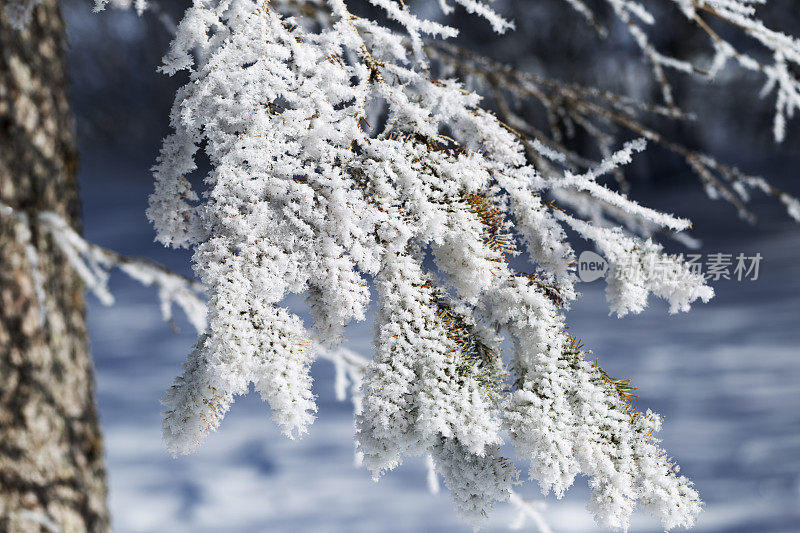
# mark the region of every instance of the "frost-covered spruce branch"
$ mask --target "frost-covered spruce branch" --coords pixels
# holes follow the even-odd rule
[[[715,56],[708,71],[712,77],[729,60],[733,59],[744,69],[760,72],[766,77],[766,83],[760,95],[765,96],[774,90],[776,94],[776,105],[773,132],[775,139],[780,142],[785,138],[787,120],[793,117],[795,112],[800,110],[800,81],[795,73],[800,64],[800,39],[768,28],[756,16],[756,7],[764,0],[697,0],[690,3],[686,0],[672,0],[679,3],[685,15],[693,20],[711,38],[715,51]],[[764,63],[752,56],[738,50],[713,30],[702,17],[701,13],[709,14],[740,29],[767,49],[773,55],[773,63]]]
[[[599,523],[624,529],[637,501],[660,517],[664,526],[691,525],[700,507],[697,495],[652,437],[660,422],[654,414],[635,415],[617,384],[584,358],[564,333],[562,310],[574,298],[573,249],[566,239],[565,226],[597,244],[608,256],[613,274],[630,262],[644,265],[655,259],[670,265],[660,279],[612,277],[607,290],[612,309],[619,314],[642,311],[650,292],[669,301],[671,311],[687,310],[692,300],[709,298],[713,292],[677,258],[663,255],[656,244],[587,222],[545,200],[552,191],[571,188],[670,231],[685,231],[690,222],[648,209],[596,183],[597,176],[628,162],[641,143],[625,146],[585,175],[544,176],[527,163],[521,142],[456,81],[431,78],[423,38],[454,36],[456,29],[416,17],[405,5],[383,0],[370,2],[404,31],[351,15],[344,1],[314,2],[329,14],[285,17],[270,4],[247,0],[197,1],[185,14],[161,69],[168,74],[186,71],[190,81],[178,92],[171,118],[173,133],[165,139],[155,172],[156,184],[148,212],[164,245],[192,247],[195,270],[209,295],[208,326],[166,397],[165,440],[172,453],[189,453],[217,426],[237,394],[246,393],[251,382],[270,405],[277,425],[290,437],[306,432],[316,412],[308,369],[314,357],[312,337],[331,347],[341,340],[348,322],[363,319],[369,300],[368,281],[374,278],[378,301],[375,356],[364,372],[355,442],[365,464],[376,477],[398,465],[407,454],[430,454],[460,513],[477,526],[496,501],[508,499],[518,474],[513,462],[499,453],[506,432],[542,488],[562,494],[579,472],[592,479],[592,508]],[[314,333],[280,304],[289,293],[306,295]],[[190,184],[198,151],[202,149],[212,165],[199,195]],[[499,32],[509,27],[484,4],[457,2],[488,20]],[[514,272],[506,258],[525,251],[535,271]],[[498,347],[506,334],[515,346],[507,369]],[[439,275],[425,265],[430,255]]]
[[[633,0],[605,0],[604,4],[608,5],[617,18],[625,24],[632,38],[651,63],[655,77],[661,87],[664,103],[672,108],[675,103],[665,69],[714,78],[729,61],[733,60],[743,69],[761,73],[765,78],[766,85],[762,91],[762,97],[774,90],[776,94],[776,105],[773,131],[776,141],[781,141],[785,138],[786,123],[800,107],[800,82],[794,70],[800,66],[800,42],[797,38],[769,28],[757,17],[757,6],[766,4],[766,0],[660,0],[650,4],[674,6],[701,32],[707,35],[713,48],[714,55],[706,64],[698,65],[689,60],[673,57],[659,52],[648,35],[647,28],[656,26],[658,20],[643,4]],[[761,54],[752,55],[739,50],[728,40],[715,31],[707,19],[715,19],[738,29],[759,44],[771,58],[770,62],[760,59]],[[608,34],[595,12],[580,0],[564,0],[605,36]]]

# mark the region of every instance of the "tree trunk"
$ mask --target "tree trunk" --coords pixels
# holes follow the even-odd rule
[[[27,227],[12,216],[0,213],[0,531],[108,531],[109,529],[101,437],[93,392],[93,369],[87,346],[83,284],[48,235],[38,230],[35,217],[40,211],[54,210],[78,229],[79,221],[75,134],[66,92],[65,31],[57,0],[45,0],[34,9],[32,22],[22,32],[10,26],[0,1],[0,201],[32,221]],[[30,234],[26,250],[26,232]]]

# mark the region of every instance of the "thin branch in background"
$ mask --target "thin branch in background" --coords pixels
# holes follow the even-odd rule
[[[538,533],[553,533],[553,531],[542,517],[540,509],[544,508],[544,502],[525,500],[515,492],[512,491],[509,501],[518,511],[518,515],[510,527],[513,530],[521,530],[529,521]]]
[[[622,95],[558,81],[534,74],[522,72],[449,43],[431,42],[427,48],[429,55],[462,76],[466,76],[488,86],[501,118],[519,138],[525,148],[527,157],[537,168],[553,176],[559,176],[564,165],[555,165],[534,142],[565,156],[567,164],[587,170],[598,163],[570,149],[562,142],[563,136],[544,133],[513,109],[507,94],[520,102],[519,108],[526,109],[531,101],[543,106],[550,117],[557,109],[559,114],[569,117],[593,139],[601,153],[608,154],[609,143],[625,134],[640,136],[683,158],[688,166],[695,172],[710,197],[724,199],[735,207],[742,218],[752,222],[757,218],[745,204],[750,200],[749,190],[756,190],[774,197],[785,206],[788,214],[798,221],[798,199],[770,184],[762,178],[745,174],[736,168],[721,163],[708,154],[696,151],[645,124],[648,116],[692,121],[693,117],[677,108],[667,108],[636,101]],[[624,180],[616,177],[624,192]]]

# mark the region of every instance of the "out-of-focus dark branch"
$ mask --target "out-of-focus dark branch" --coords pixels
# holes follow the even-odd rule
[[[557,163],[546,159],[534,145],[534,140],[564,155],[566,164],[586,169],[596,164],[594,160],[569,148],[563,140],[565,135],[557,120],[549,119],[549,134],[537,127],[515,110],[511,102],[519,102],[518,108],[526,108],[533,102],[543,107],[548,117],[558,117],[573,128],[577,125],[586,133],[604,156],[624,137],[643,137],[683,158],[711,195],[720,197],[731,203],[742,217],[752,221],[756,218],[746,205],[749,198],[748,190],[756,189],[777,198],[791,210],[797,200],[758,177],[747,175],[734,167],[723,164],[708,154],[693,149],[648,125],[647,121],[655,117],[682,120],[693,120],[692,116],[678,109],[645,103],[608,91],[571,84],[520,71],[451,44],[436,42],[428,45],[428,53],[445,67],[451,69],[461,76],[475,80],[487,88],[501,120],[519,137],[532,164],[547,174],[560,173]],[[624,178],[618,175],[617,180],[622,191],[627,187]]]

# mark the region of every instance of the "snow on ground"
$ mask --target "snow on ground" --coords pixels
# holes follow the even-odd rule
[[[308,437],[288,441],[271,425],[268,407],[254,395],[238,400],[218,431],[196,455],[174,459],[167,455],[160,441],[160,397],[172,381],[195,337],[190,325],[178,319],[179,334],[160,319],[155,294],[117,275],[112,285],[118,302],[106,308],[90,298],[89,323],[97,373],[97,394],[104,429],[114,525],[118,532],[172,532],[345,531],[349,532],[470,531],[455,516],[446,493],[428,495],[423,460],[410,461],[375,484],[365,470],[354,468],[350,404],[334,400],[331,365],[320,361],[313,370],[321,412]],[[800,228],[778,216],[770,216],[753,230],[733,220],[730,208],[716,204],[673,196],[664,200],[678,214],[692,216],[705,242],[703,252],[760,252],[764,257],[759,281],[715,283],[718,298],[686,315],[669,316],[660,301],[640,317],[608,318],[600,281],[580,286],[585,295],[568,316],[574,334],[583,339],[612,377],[631,377],[639,388],[639,408],[652,408],[666,417],[662,438],[687,475],[694,479],[708,505],[696,529],[700,532],[787,533],[800,531],[800,298]],[[152,243],[152,232],[143,216],[150,184],[146,165],[87,156],[83,176],[86,233],[90,239],[124,253],[145,255],[186,271],[186,254],[167,251]],[[584,507],[587,487],[581,481],[559,502],[548,496],[544,516],[557,533],[598,531]],[[351,325],[349,347],[370,355],[370,324]],[[508,505],[501,505],[492,516],[486,531],[506,531],[517,513]],[[643,516],[634,521],[632,532],[658,531],[657,523]],[[531,482],[518,489],[527,498],[542,498]]]

